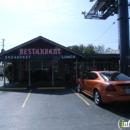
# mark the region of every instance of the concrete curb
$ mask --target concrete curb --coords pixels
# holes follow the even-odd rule
[[[0,91],[8,90],[6,91],[13,90],[24,90],[31,89],[44,90],[64,90],[66,88],[64,87],[42,87],[34,88],[30,87],[32,88],[28,88],[22,87],[24,88],[20,87],[21,88],[17,87],[16,88],[12,87],[0,87]]]

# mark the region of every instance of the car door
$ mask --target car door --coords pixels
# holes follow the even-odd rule
[[[97,75],[95,73],[91,72],[89,73],[88,74],[86,78],[85,76],[84,83],[84,84],[86,92],[92,95],[93,95],[93,91],[95,80],[97,77]]]

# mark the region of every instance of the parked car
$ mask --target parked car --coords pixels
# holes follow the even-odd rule
[[[81,92],[93,98],[96,105],[101,105],[102,103],[106,103],[118,101],[130,101],[130,77],[129,77],[126,75],[117,71],[90,71],[82,77],[78,78],[77,81],[77,92]]]

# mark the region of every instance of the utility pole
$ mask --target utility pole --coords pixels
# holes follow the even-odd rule
[[[120,56],[120,71],[125,74],[129,76],[130,76],[130,35],[130,27],[129,18],[130,20],[128,6],[130,6],[129,0],[97,0],[93,6],[88,13],[84,12],[81,13],[84,14],[84,18],[87,19],[99,19],[106,20],[108,17],[113,15],[116,14],[118,15],[119,33],[119,38]],[[88,1],[92,2],[95,0],[90,0]],[[102,13],[99,13],[100,12]]]
[[[129,76],[130,76],[130,50],[129,39],[130,41],[129,37],[130,39],[129,35],[130,31],[129,24],[129,20],[128,5],[128,0],[118,0],[118,13],[119,29],[119,36],[120,40],[119,38],[120,52],[120,68],[121,72]]]
[[[2,52],[4,52],[4,48],[5,44],[4,46],[5,39],[2,39],[2,44],[3,42],[2,47],[1,53]]]

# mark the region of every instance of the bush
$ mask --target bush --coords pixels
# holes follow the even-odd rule
[[[11,84],[12,80],[12,65],[8,65],[5,69],[5,78],[6,76],[8,80]]]

